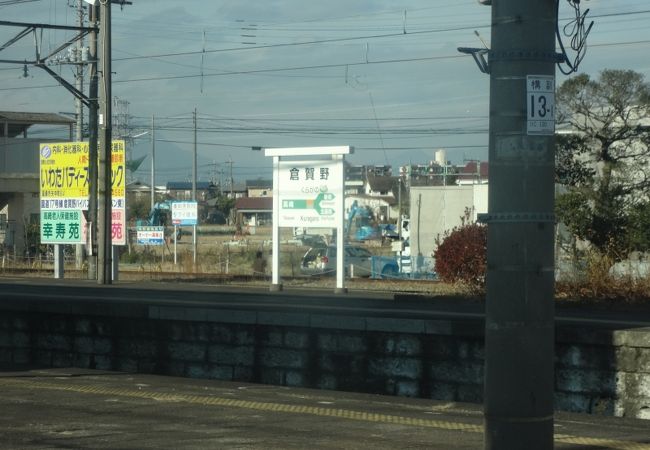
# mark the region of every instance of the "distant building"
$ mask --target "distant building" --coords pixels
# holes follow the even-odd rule
[[[470,161],[465,164],[465,166],[456,166],[456,184],[460,185],[473,184],[485,184],[488,182],[489,170],[489,163],[480,161]]]
[[[246,197],[271,197],[273,193],[273,180],[256,179],[254,180],[246,180]]]
[[[175,181],[171,181],[166,184],[166,192],[172,199],[179,200],[192,200],[192,182],[188,182],[184,181],[180,182]],[[197,181],[196,184],[196,201],[204,201],[217,195],[218,187],[211,182]]]
[[[413,255],[431,256],[436,247],[435,241],[438,237],[442,238],[445,233],[462,224],[463,220],[467,219],[467,223],[475,223],[479,213],[488,213],[488,184],[473,184],[471,185],[433,186],[414,187],[410,188],[410,241],[411,251]]]
[[[273,202],[272,197],[243,197],[236,199],[235,205],[236,223],[240,224],[243,226],[271,226],[272,222]]]
[[[26,231],[26,224],[37,225],[40,220],[39,194],[40,190],[39,178],[40,168],[39,152],[40,142],[66,142],[72,140],[72,128],[75,123],[74,119],[50,113],[10,112],[0,111],[0,245],[22,257],[26,246],[34,247],[37,239]],[[39,131],[30,134],[33,126]]]

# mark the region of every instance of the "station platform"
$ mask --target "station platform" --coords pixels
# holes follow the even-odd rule
[[[0,367],[0,449],[47,449],[60,448],[107,449],[395,449],[483,449],[483,419],[480,405],[441,402],[431,400],[263,385],[69,368],[55,369]],[[555,420],[555,449],[614,449],[627,450],[650,449],[650,421],[580,414],[558,413]]]

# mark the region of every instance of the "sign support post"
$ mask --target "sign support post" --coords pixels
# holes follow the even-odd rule
[[[281,291],[279,255],[280,251],[280,227],[319,228],[335,228],[337,235],[337,272],[335,293],[344,293],[348,291],[344,286],[345,275],[344,186],[344,155],[352,153],[354,148],[347,146],[335,147],[306,147],[265,149],[265,155],[273,157],[273,216],[272,239],[272,280],[271,291]]]
[[[280,156],[273,156],[273,209],[272,232],[272,283],[270,289],[272,291],[282,291],[282,284],[280,283],[279,268],[279,262],[280,246],[279,239],[280,235],[279,230],[279,222],[276,214],[280,209],[280,198],[279,191],[280,189],[279,170]]]
[[[336,242],[337,250],[337,277],[335,293],[338,294],[342,294],[347,293],[347,289],[344,285],[345,273],[345,250],[346,236],[344,226],[344,195],[340,195],[335,200],[336,205],[339,212],[336,216],[336,222],[337,238]],[[343,168],[343,155],[332,155],[332,159],[338,163]],[[338,187],[340,192],[345,193],[344,186],[345,175],[336,181],[341,183]]]
[[[64,257],[63,246],[60,244],[54,244],[54,279],[64,279],[64,262],[65,264]]]

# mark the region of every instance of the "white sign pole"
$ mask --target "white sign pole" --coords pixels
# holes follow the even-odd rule
[[[197,252],[197,224],[193,225],[193,264],[196,272]]]
[[[119,254],[120,254],[118,246],[113,245],[112,247],[111,245],[112,251],[112,280],[114,281],[118,281],[119,277]]]
[[[173,228],[174,238],[174,266],[178,265],[177,264],[177,227],[175,224]]]
[[[337,275],[335,294],[348,292],[344,285],[345,275],[345,250],[346,238],[344,228],[344,218],[345,214],[344,207],[344,195],[338,195],[335,199],[337,206],[336,222],[337,238],[337,265],[336,269]],[[343,155],[332,155],[332,159],[339,164],[343,165]],[[341,176],[340,181],[339,192],[344,193],[344,184],[345,176]]]
[[[63,245],[59,244],[54,244],[54,279],[64,279],[64,258]]]
[[[280,156],[273,156],[273,168],[274,172],[273,181],[273,208],[272,231],[272,283],[270,289],[272,291],[278,291],[282,290],[282,286],[280,283],[279,268],[280,248],[279,237],[280,239],[279,226],[280,196],[279,187],[279,168]]]

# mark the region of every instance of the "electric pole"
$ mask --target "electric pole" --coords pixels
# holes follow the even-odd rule
[[[98,208],[98,92],[97,33],[95,30],[98,23],[98,8],[94,5],[89,6],[90,13],[89,17],[91,27],[94,29],[90,34],[89,43],[89,108],[88,113],[89,117],[88,121],[89,135],[89,202],[88,213],[90,225],[88,231],[89,235],[88,262],[88,279],[93,280],[97,280],[97,230]]]
[[[151,210],[153,211],[155,203],[155,118],[152,114],[151,123],[151,137],[152,141],[151,148]]]
[[[98,203],[98,284],[112,284],[112,242],[111,225],[112,219],[111,214],[112,204],[111,179],[112,113],[111,104],[112,100],[111,51],[111,1],[100,2],[101,83],[99,93],[101,109],[99,119],[100,128],[99,139]]]
[[[197,203],[197,110],[195,107],[193,116],[194,130],[194,137],[193,160],[193,165],[192,188],[192,200]],[[193,226],[193,261],[194,267],[196,267],[197,251],[197,226],[195,223]]]
[[[492,0],[492,35],[489,56],[490,89],[489,188],[487,298],[486,308],[485,423],[485,448],[490,450],[501,449],[553,449],[554,345],[554,97],[556,0]]]
[[[228,158],[230,159],[226,162],[229,164],[230,168],[230,198],[234,198],[234,188],[233,169],[233,162],[232,158]]]
[[[83,39],[79,39],[76,44],[74,54],[74,61],[76,70],[75,77],[75,87],[78,92],[83,92],[83,88],[84,66],[85,62],[82,57],[83,47]],[[83,105],[80,97],[75,97],[75,113],[76,117],[75,138],[77,142],[83,141]],[[82,267],[84,259],[84,244],[76,244],[75,248],[76,264],[76,268],[79,269]],[[77,0],[77,4],[78,24],[81,29],[84,25],[84,8],[82,0]]]
[[[196,202],[196,193],[197,171],[197,110],[195,107],[193,114],[193,129],[194,133],[193,148],[192,181],[192,200]]]

